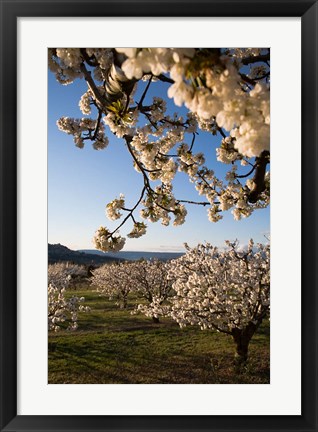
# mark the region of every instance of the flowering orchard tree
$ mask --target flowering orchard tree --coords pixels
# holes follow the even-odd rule
[[[169,267],[169,263],[164,263],[158,260],[150,260],[152,261],[140,260],[129,265],[129,276],[132,286],[133,284],[135,291],[147,302],[138,304],[135,313],[140,312],[145,315],[152,318],[154,322],[159,323],[159,317],[169,315],[170,307],[167,301],[174,293],[172,286],[172,281],[167,278]]]
[[[140,312],[151,318],[152,316],[154,322],[159,322],[159,316],[167,315],[169,308],[166,301],[173,293],[171,280],[167,280],[168,265],[157,260],[149,261],[142,260],[142,261],[107,264],[94,270],[91,280],[92,285],[96,286],[98,292],[109,297],[111,299],[116,298],[118,303],[122,308],[126,308],[129,295],[132,291],[148,303],[138,304],[134,313]]]
[[[100,294],[108,296],[111,299],[116,298],[116,304],[123,308],[127,308],[128,303],[128,299],[129,293],[133,290],[133,286],[130,280],[130,263],[120,262],[121,263],[106,264],[92,271],[93,275],[91,279],[91,284],[97,287],[97,290]]]
[[[170,275],[174,280],[173,287],[177,294],[172,300],[171,317],[177,321],[181,327],[188,325],[198,325],[203,329],[212,329],[232,336],[236,345],[236,353],[240,361],[247,360],[249,342],[265,317],[269,316],[270,300],[270,246],[259,244],[255,247],[251,239],[247,251],[238,251],[238,244],[227,242],[228,249],[223,251],[209,244],[203,245],[201,244],[192,249],[187,246],[187,253],[180,258],[171,262]]]
[[[65,279],[69,280],[67,286],[69,286],[69,282],[79,277],[87,277],[87,271],[85,267],[67,262],[57,262],[59,263],[52,264],[48,266],[48,284],[52,283],[57,287],[65,287]]]
[[[85,268],[81,266],[64,263],[57,263],[48,266],[48,327],[49,331],[59,331],[61,328],[60,324],[64,322],[68,324],[67,330],[76,330],[78,327],[77,321],[78,317],[78,312],[89,312],[90,308],[81,304],[85,301],[85,298],[73,296],[70,298],[65,298],[65,292],[74,276],[83,276],[86,272]]]
[[[269,203],[270,177],[267,169],[270,159],[270,49],[145,48],[60,48],[48,50],[49,67],[61,84],[66,85],[79,78],[84,78],[87,84],[87,90],[80,99],[79,105],[84,117],[78,119],[67,117],[60,118],[57,123],[59,129],[73,136],[76,147],[82,148],[90,140],[97,151],[107,147],[109,132],[122,139],[131,158],[134,168],[141,174],[142,182],[139,198],[131,208],[126,208],[124,195],[120,195],[106,206],[107,216],[112,220],[123,219],[113,231],[101,226],[95,234],[94,241],[96,248],[105,251],[117,251],[123,248],[126,239],[119,234],[119,229],[129,220],[133,222],[133,228],[127,237],[137,238],[146,233],[146,221],[159,222],[167,226],[173,217],[173,225],[183,224],[187,215],[186,205],[194,204],[206,207],[209,221],[216,222],[222,219],[222,212],[231,209],[236,220],[250,216],[254,210],[266,207]],[[216,152],[216,160],[230,167],[224,178],[218,178],[213,167],[205,165],[205,154],[196,151],[196,143],[203,132],[220,137],[219,146],[208,151]],[[186,173],[201,197],[197,202],[173,196],[173,179],[178,171]],[[186,114],[168,114],[166,100],[161,97],[150,98],[147,94],[150,86],[159,86],[166,85],[167,96],[178,107],[184,106]],[[141,91],[139,99],[135,101],[134,94],[138,86]],[[141,205],[140,217],[145,220],[138,220],[136,213]]]

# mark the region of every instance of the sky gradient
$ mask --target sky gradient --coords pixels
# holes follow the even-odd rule
[[[59,85],[53,74],[49,72],[48,77],[48,242],[52,244],[60,243],[72,249],[94,249],[92,239],[96,230],[102,225],[114,230],[119,221],[112,222],[108,220],[105,214],[106,204],[123,193],[126,199],[126,207],[130,207],[138,199],[143,183],[142,176],[134,170],[130,156],[125,148],[124,140],[117,138],[108,131],[109,144],[106,149],[97,151],[93,149],[91,143],[87,142],[82,150],[75,147],[72,136],[58,130],[56,122],[61,116],[76,117],[84,117],[78,106],[79,98],[87,90],[85,80],[78,80],[67,86]],[[188,205],[186,221],[183,225],[176,227],[172,226],[166,227],[158,223],[147,222],[147,234],[138,239],[127,239],[123,250],[138,251],[182,251],[184,242],[191,246],[206,241],[218,246],[223,246],[225,240],[238,239],[243,246],[251,237],[257,242],[265,242],[264,235],[269,233],[270,225],[269,208],[255,211],[249,218],[235,221],[230,211],[224,212],[222,220],[216,223],[209,222],[207,215],[207,209],[201,206]],[[228,166],[216,161],[215,150],[220,142],[220,137],[214,137],[210,134],[200,133],[195,145],[195,151],[204,151],[207,166],[215,170],[216,174],[222,177],[228,169]],[[173,183],[175,196],[180,199],[198,200],[198,194],[185,173],[178,173]],[[151,87],[144,103],[151,102],[152,96],[156,95],[168,99],[168,108],[172,114],[176,108],[167,97],[167,84],[160,83]],[[124,237],[131,229],[131,222],[119,231]],[[138,101],[138,90],[135,97]]]

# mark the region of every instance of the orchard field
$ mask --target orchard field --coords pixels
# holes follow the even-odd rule
[[[90,313],[78,313],[78,329],[74,333],[62,328],[58,333],[49,332],[48,341],[48,384],[69,384],[81,383],[94,384],[120,383],[125,384],[201,384],[205,383],[216,384],[265,384],[270,382],[270,350],[269,321],[265,320],[251,340],[249,350],[249,361],[243,366],[238,366],[233,362],[234,350],[232,338],[228,335],[208,330],[202,330],[197,326],[188,326],[181,329],[176,322],[168,318],[160,318],[160,323],[154,323],[152,319],[141,314],[131,314],[137,304],[133,296],[129,297],[127,309],[121,309],[112,301],[96,292],[93,286],[83,284],[76,290],[66,290],[66,297],[85,296],[85,305],[90,306]]]

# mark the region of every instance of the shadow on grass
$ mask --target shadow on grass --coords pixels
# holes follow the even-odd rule
[[[105,383],[158,384],[192,384],[263,383],[269,383],[269,323],[264,323],[250,343],[250,359],[246,366],[238,371],[233,364],[234,345],[231,337],[210,331],[202,331],[197,327],[190,326],[182,329],[172,320],[164,319],[158,324],[143,315],[132,315],[130,311],[134,310],[135,302],[130,302],[128,310],[121,309],[113,302],[100,296],[95,292],[76,292],[76,296],[86,296],[86,304],[92,308],[91,313],[79,313],[79,330],[73,333],[63,331],[49,335],[48,355],[49,359],[49,383],[58,383],[101,384]]]
[[[188,383],[269,383],[269,350],[263,347],[251,348],[251,355],[247,367],[239,373],[234,369],[233,358],[234,348],[229,337],[216,340],[201,337],[200,332],[197,337],[194,332],[169,332],[169,328],[155,329],[152,324],[148,332],[131,330],[125,333],[121,332],[107,332],[91,335],[89,339],[84,333],[72,338],[68,336],[51,343],[49,355],[50,367],[50,375],[49,382],[90,383]],[[56,374],[61,370],[67,373],[58,378]]]

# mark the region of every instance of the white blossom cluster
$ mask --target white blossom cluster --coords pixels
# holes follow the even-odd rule
[[[68,263],[56,263],[48,266],[48,330],[58,332],[61,328],[61,323],[68,323],[67,330],[75,330],[79,327],[77,323],[78,317],[78,312],[89,312],[90,308],[82,304],[86,298],[74,296],[67,298],[65,295],[66,290],[70,283],[73,277],[81,276],[85,276],[87,272],[84,267]]]
[[[263,150],[269,150],[269,87],[265,84],[257,83],[252,91],[247,91],[241,85],[238,70],[226,56],[210,60],[210,64],[203,63],[198,65],[194,50],[190,49],[148,48],[149,49],[119,50],[125,53],[128,58],[121,66],[128,79],[140,79],[144,73],[150,72],[154,75],[169,72],[174,82],[168,90],[168,96],[173,99],[177,106],[184,104],[191,112],[196,114],[205,121],[215,118],[218,125],[226,130],[236,138],[235,146],[243,156],[252,157],[259,156]],[[205,81],[205,86],[200,82]],[[193,80],[197,80],[195,86]]]
[[[181,62],[186,57],[184,56],[191,57],[195,54],[195,50],[191,48],[186,49],[154,48],[144,48],[140,49],[134,48],[117,48],[116,51],[123,53],[127,56],[127,60],[122,64],[122,69],[129,80],[133,78],[140,79],[146,73],[150,73],[156,76],[168,72],[173,64]]]
[[[95,49],[91,48],[87,48],[84,50],[77,48],[57,48],[57,49],[48,49],[48,64],[49,68],[55,75],[57,79],[61,84],[66,85],[72,83],[77,78],[82,78],[81,65],[83,61],[83,50],[88,59],[94,59],[90,65],[94,67],[94,76],[99,82],[106,78],[107,74],[113,63],[112,49],[98,48]]]
[[[172,186],[170,185],[168,186],[164,185],[162,186],[157,186],[153,192],[147,195],[145,199],[142,201],[144,208],[140,212],[140,216],[145,219],[149,220],[151,222],[156,222],[161,220],[162,225],[169,225],[171,218],[169,214],[172,213],[174,216],[173,226],[181,225],[184,223],[187,211],[184,205],[176,201],[172,193]]]
[[[77,148],[83,149],[85,142],[88,139],[93,141],[92,145],[95,150],[101,150],[107,147],[109,142],[108,138],[104,134],[105,129],[102,123],[98,124],[94,120],[87,118],[77,119],[66,117],[62,117],[57,121],[57,125],[60,130],[66,133],[74,136],[74,141]]]
[[[126,239],[117,234],[117,235],[112,233],[105,227],[101,226],[95,233],[95,235],[93,239],[93,243],[96,249],[106,252],[110,251],[111,252],[116,252],[123,249]]]
[[[135,222],[132,230],[127,236],[127,237],[132,238],[138,238],[145,234],[146,234],[146,224],[143,222]]]
[[[177,294],[172,298],[171,317],[177,321],[181,327],[188,325],[198,325],[203,329],[213,329],[230,334],[238,330],[242,331],[252,324],[255,328],[254,332],[269,312],[270,300],[270,245],[255,244],[250,240],[247,250],[239,251],[237,242],[232,243],[228,242],[226,250],[222,250],[209,244],[200,244],[192,249],[187,246],[187,253],[178,259],[171,261],[169,277],[173,279],[173,288]]]
[[[107,216],[110,220],[114,220],[119,219],[122,215],[120,212],[120,211],[125,205],[124,195],[122,194],[121,193],[119,199],[115,199],[111,202],[107,204],[106,208],[106,212]]]
[[[222,212],[230,210],[236,220],[250,216],[254,210],[268,206],[270,197],[269,172],[266,168],[270,161],[270,102],[269,49],[255,48],[220,49],[196,48],[133,48],[85,49],[49,49],[49,67],[62,84],[70,83],[76,78],[85,78],[88,88],[78,103],[84,116],[92,115],[92,105],[98,113],[97,121],[87,117],[80,119],[63,117],[56,123],[61,130],[73,136],[77,147],[82,148],[86,140],[92,141],[95,149],[103,149],[108,145],[107,131],[124,140],[132,159],[134,168],[142,175],[144,187],[139,200],[133,208],[127,209],[118,197],[107,205],[106,215],[112,220],[118,220],[126,211],[126,216],[120,226],[112,232],[103,226],[96,232],[94,243],[97,248],[106,252],[119,250],[125,245],[125,239],[119,235],[118,228],[131,218],[134,225],[129,237],[138,238],[146,232],[146,224],[136,221],[133,213],[141,207],[140,216],[151,222],[161,221],[162,225],[169,225],[172,216],[174,226],[184,223],[187,212],[185,204],[198,204],[206,207],[209,220],[214,223],[222,219]],[[216,160],[229,166],[229,172],[220,179],[213,168],[206,166],[206,155],[195,151],[195,142],[202,131],[214,135],[220,135],[220,145],[216,150]],[[186,173],[201,197],[199,201],[179,200],[173,193],[173,181],[178,172]],[[158,95],[150,100],[147,94],[149,86],[155,86],[159,80],[167,85],[167,96],[171,98],[177,107],[183,105],[188,109],[187,115],[168,114],[166,101]],[[133,96],[139,83],[147,84],[140,99],[136,101]]]
[[[231,51],[231,55],[234,57],[241,59],[248,57],[255,57],[261,54],[261,49],[257,48],[237,48],[232,50]]]
[[[71,83],[77,78],[81,77],[80,65],[82,60],[80,54],[80,50],[76,48],[75,49],[71,48],[65,49],[48,49],[48,65],[50,70],[55,74],[56,78],[61,84],[66,85]]]

